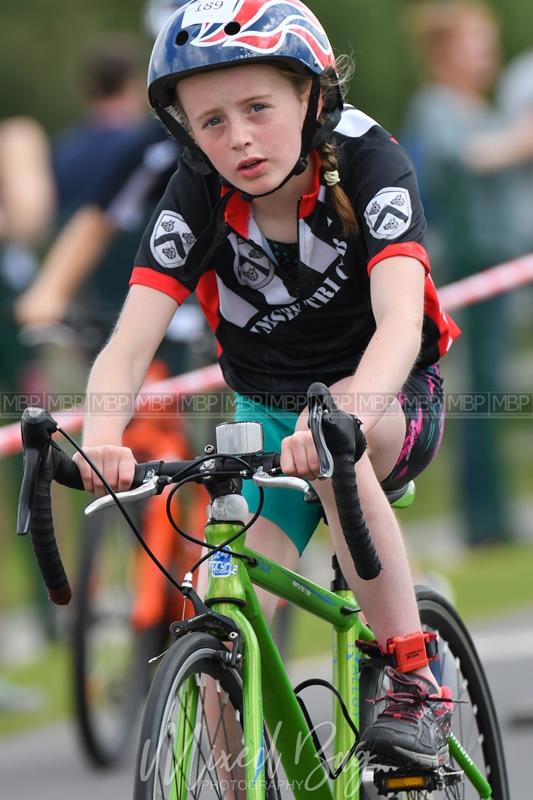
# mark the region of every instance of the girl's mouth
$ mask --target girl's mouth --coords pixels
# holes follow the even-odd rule
[[[247,159],[240,162],[237,169],[238,169],[239,174],[249,177],[256,177],[263,173],[266,167],[266,159],[262,159]]]

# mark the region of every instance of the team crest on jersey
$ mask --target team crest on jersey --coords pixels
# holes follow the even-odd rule
[[[164,268],[172,268],[180,266],[185,263],[188,253],[196,240],[189,226],[181,215],[173,211],[163,210],[160,214],[154,227],[150,241],[151,252],[158,264]]]
[[[262,251],[256,248],[246,245],[239,251],[238,263],[236,267],[236,272],[237,278],[240,284],[255,289],[261,289],[268,285],[273,279],[275,270],[275,266]]]
[[[378,239],[395,239],[402,235],[410,227],[412,216],[411,201],[409,191],[402,187],[385,187],[374,196],[365,209],[364,216],[372,236]]]

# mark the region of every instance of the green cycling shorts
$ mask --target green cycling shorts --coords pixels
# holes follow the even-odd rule
[[[438,364],[413,370],[406,381],[398,397],[406,418],[406,437],[397,463],[388,477],[382,483],[383,488],[388,491],[399,488],[420,474],[432,460],[440,446],[444,424],[444,394]],[[289,537],[301,554],[311,538],[320,520],[322,507],[305,503],[302,494],[294,490],[284,489],[265,489],[262,515],[278,525]],[[280,452],[282,439],[293,433],[298,417],[297,413],[272,409],[248,397],[237,394],[235,398],[235,421],[257,421],[263,424],[264,448],[265,452]],[[259,491],[251,481],[245,481],[243,492],[252,513],[257,509],[259,502]]]
[[[301,554],[312,536],[320,520],[322,508],[318,505],[310,505],[305,502],[301,493],[292,489],[264,488],[264,504],[261,514],[279,526],[289,537]],[[235,421],[248,421],[261,422],[263,427],[264,452],[280,452],[281,440],[293,433],[298,417],[297,413],[272,409],[243,395],[235,394]],[[243,481],[243,494],[247,501],[250,510],[253,514],[259,505],[259,489],[250,481]]]

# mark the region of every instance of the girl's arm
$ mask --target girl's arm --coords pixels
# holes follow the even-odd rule
[[[329,389],[344,411],[354,414],[363,422],[365,435],[373,428],[401,389],[415,362],[420,349],[423,318],[425,273],[422,264],[415,259],[401,256],[385,259],[376,265],[371,272],[371,301],[377,328],[364,353],[354,375],[334,383]],[[308,418],[307,409],[299,417],[294,434],[284,439],[282,444],[281,467],[286,474],[312,479],[318,475],[319,469],[318,458],[307,422]]]
[[[420,350],[424,305],[424,289],[425,275],[424,268],[420,262],[410,257],[399,256],[382,260],[373,269],[370,276],[371,302],[377,328],[352,378],[338,382],[331,387],[333,392],[342,391],[344,410],[357,415],[363,421],[365,434],[371,430],[385,411],[386,407],[400,391],[414,364]]]
[[[83,445],[114,489],[123,490],[129,488],[132,480],[135,463],[130,450],[122,447],[123,432],[133,413],[135,397],[142,384],[148,368],[177,307],[176,302],[165,294],[147,287],[135,285],[130,290],[116,327],[109,341],[98,356],[90,373],[87,390]],[[104,492],[103,485],[78,455],[76,460],[80,469],[86,490],[100,494]]]

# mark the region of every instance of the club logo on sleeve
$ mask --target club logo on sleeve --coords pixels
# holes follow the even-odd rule
[[[164,268],[173,268],[183,265],[189,252],[196,240],[189,226],[181,215],[173,211],[165,210],[160,213],[154,227],[150,241],[151,252],[156,261]]]
[[[412,210],[409,192],[403,187],[385,187],[374,196],[365,209],[364,216],[372,236],[378,239],[394,239],[402,235],[410,227],[412,216]]]

